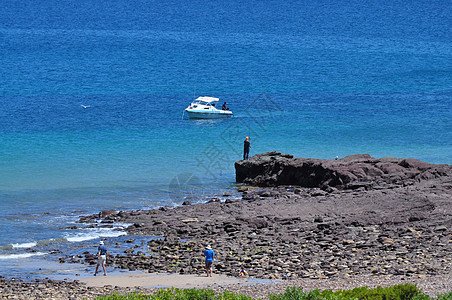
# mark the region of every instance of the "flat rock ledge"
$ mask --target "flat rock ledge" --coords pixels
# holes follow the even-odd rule
[[[376,159],[367,154],[360,154],[348,156],[340,159],[326,159],[296,158],[289,154],[283,154],[273,151],[255,155],[247,160],[242,160],[235,163],[237,183],[243,183],[255,186],[267,186],[296,185],[301,187],[329,189],[333,188],[342,189],[355,189],[363,187],[367,189],[387,187],[391,185],[411,185],[417,182],[452,175],[452,166],[431,164],[415,159],[401,159],[390,157]]]

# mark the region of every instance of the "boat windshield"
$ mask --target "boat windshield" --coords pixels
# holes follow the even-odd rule
[[[194,104],[196,104],[208,106],[212,106],[212,103],[201,100],[198,100],[194,101]]]

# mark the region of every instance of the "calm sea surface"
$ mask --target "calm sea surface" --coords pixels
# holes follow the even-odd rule
[[[334,1],[163,1],[22,1],[4,0],[0,13],[0,275],[40,277],[62,272],[61,267],[50,266],[44,273],[41,260],[56,263],[58,256],[78,254],[83,248],[92,250],[99,238],[121,239],[123,224],[116,224],[114,229],[69,228],[80,216],[106,209],[137,209],[179,204],[188,197],[194,202],[235,193],[234,161],[241,159],[244,136],[251,136],[251,154],[274,150],[303,157],[331,158],[366,152],[375,157],[411,157],[434,163],[452,164],[452,57],[451,6],[449,1],[348,1],[341,3]],[[213,96],[227,102],[235,116],[226,120],[188,120],[183,111],[196,96]],[[48,254],[51,249],[62,249],[63,254]]]

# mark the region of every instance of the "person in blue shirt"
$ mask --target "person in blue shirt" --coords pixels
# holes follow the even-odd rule
[[[213,263],[214,258],[215,254],[210,245],[209,244],[206,248],[206,249],[203,254],[205,257],[205,267],[207,275],[207,277],[212,277]]]
[[[239,277],[248,277],[248,273],[247,272],[242,265],[240,272],[239,273]]]
[[[104,241],[100,241],[98,248],[97,256],[98,258],[96,269],[94,275],[95,276],[97,275],[98,269],[101,264],[103,269],[105,277],[107,275],[106,270],[106,265],[107,253],[107,249],[104,245]]]

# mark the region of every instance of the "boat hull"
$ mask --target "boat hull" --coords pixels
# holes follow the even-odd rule
[[[233,116],[232,112],[228,111],[202,111],[190,110],[186,110],[187,113],[190,119],[213,119],[228,118]]]

